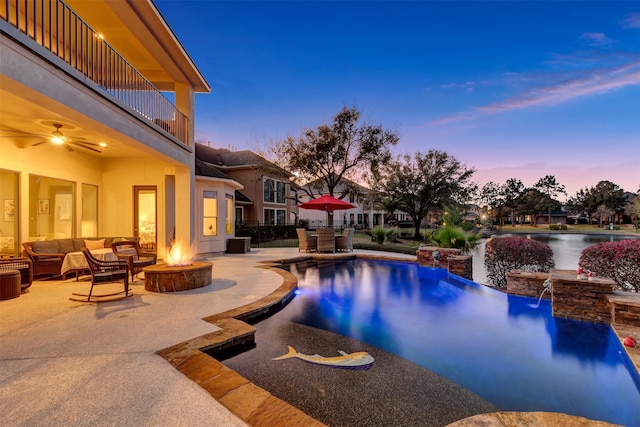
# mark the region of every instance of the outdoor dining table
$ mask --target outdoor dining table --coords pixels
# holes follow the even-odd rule
[[[64,280],[66,274],[70,272],[76,272],[76,281],[79,273],[90,269],[84,255],[80,250],[76,252],[71,252],[67,253],[63,261],[61,269],[61,274]],[[111,248],[101,248],[99,249],[93,249],[89,251],[98,259],[105,261],[114,261],[118,259],[117,257]],[[134,248],[124,248],[119,251],[129,255],[136,255],[136,252]]]

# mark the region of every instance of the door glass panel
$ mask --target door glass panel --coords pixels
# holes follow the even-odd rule
[[[19,173],[0,169],[0,202],[2,205],[3,212],[0,218],[0,257],[7,256],[14,256],[18,255],[18,234],[19,216],[18,191]]]
[[[143,249],[155,251],[156,247],[156,217],[157,213],[156,196],[156,187],[134,187],[135,201],[135,223],[134,233],[139,239],[140,244]]]
[[[82,184],[82,210],[81,227],[82,237],[98,237],[98,187],[93,185]]]

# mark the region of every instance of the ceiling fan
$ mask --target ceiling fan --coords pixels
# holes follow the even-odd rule
[[[64,145],[68,151],[74,151],[73,146],[99,153],[102,152],[97,148],[102,145],[90,142],[87,142],[85,138],[77,137],[71,137],[65,136],[61,130],[64,125],[57,123],[52,123],[54,129],[51,133],[47,135],[32,133],[11,129],[4,129],[0,130],[1,133],[12,133],[8,135],[0,135],[0,138],[32,138],[36,137],[47,138],[30,145],[33,147],[38,146],[47,142],[50,142],[56,145]]]

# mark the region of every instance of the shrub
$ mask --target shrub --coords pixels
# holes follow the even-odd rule
[[[605,277],[614,280],[620,289],[640,292],[640,240],[621,240],[619,241],[605,242],[593,245],[586,248],[582,251],[579,261],[579,265],[585,269],[592,272],[597,276]]]
[[[567,230],[567,225],[563,224],[557,225],[559,224],[553,224],[549,225],[550,230]]]
[[[439,228],[431,237],[431,241],[435,243],[440,247],[445,248],[454,248],[461,249],[463,253],[467,253],[476,246],[481,237],[479,234],[465,231],[462,227],[446,225]]]
[[[535,272],[547,272],[554,267],[553,252],[549,246],[541,242],[521,237],[500,237],[487,240],[484,263],[488,279],[494,286],[504,288],[507,283],[506,274],[513,270]]]
[[[381,227],[378,227],[371,230],[372,241],[373,240],[379,244],[383,244],[386,240],[390,238],[394,232],[394,230]]]

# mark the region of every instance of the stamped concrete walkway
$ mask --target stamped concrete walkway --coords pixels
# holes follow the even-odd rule
[[[89,285],[86,281],[36,281],[28,292],[15,299],[0,302],[0,421],[3,426],[95,426],[99,425],[136,426],[190,426],[195,425],[232,426],[256,425],[321,425],[294,408],[280,410],[287,404],[271,397],[267,392],[256,387],[202,353],[192,351],[199,344],[224,331],[211,322],[228,320],[229,313],[240,312],[239,308],[266,299],[283,287],[283,276],[260,265],[265,260],[287,259],[298,255],[297,249],[253,249],[249,254],[216,256],[208,259],[214,263],[212,285],[200,289],[172,294],[158,294],[145,291],[141,280],[132,285],[134,297],[121,301],[98,304],[77,303],[67,300],[72,292],[87,292]],[[527,414],[495,413],[461,421],[465,427],[485,425],[491,426],[546,425],[556,414]],[[252,419],[241,411],[254,409],[252,399],[246,400],[247,394],[264,403],[262,413]],[[606,425],[571,417],[574,426]],[[215,395],[231,385],[250,394],[229,392]],[[208,375],[216,381],[197,382]],[[285,418],[273,418],[272,414],[287,414]],[[232,413],[224,406],[236,406]]]

